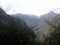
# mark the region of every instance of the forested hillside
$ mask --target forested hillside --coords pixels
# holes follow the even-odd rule
[[[32,30],[33,29],[31,29],[26,25],[24,21],[18,18],[10,16],[11,15],[6,14],[4,10],[1,8],[0,9],[0,45],[39,45],[40,44],[39,41],[36,40],[36,36]]]

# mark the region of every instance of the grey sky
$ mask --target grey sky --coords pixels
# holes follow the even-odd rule
[[[42,14],[48,13],[49,11],[53,9],[58,8],[60,7],[60,0],[0,0],[0,5],[6,12],[10,14],[14,13],[18,13],[29,14],[33,14],[38,16]]]

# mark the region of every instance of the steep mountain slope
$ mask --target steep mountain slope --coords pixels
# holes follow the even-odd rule
[[[60,24],[60,14],[56,14],[58,15],[54,17],[51,22],[52,24],[58,26],[56,25]]]
[[[58,15],[54,17],[50,22],[51,26],[50,24],[51,28],[52,29],[48,32],[54,31],[52,30],[57,27],[60,23],[60,19],[59,21],[60,17],[60,14],[56,14]]]
[[[47,36],[49,29],[50,28],[47,22],[47,21],[51,21],[54,16],[55,18],[56,14],[54,12],[50,11],[49,13],[40,17],[40,20],[37,27],[35,29],[34,27],[35,33],[36,33],[38,38],[40,38],[38,39],[42,38],[42,40],[44,35]]]
[[[57,16],[55,15],[57,14],[52,11],[48,12],[50,13],[44,15],[39,18],[38,18],[34,16],[30,16],[22,14],[16,14],[11,16],[13,16],[18,17],[24,20],[28,26],[33,28],[37,36],[37,37],[42,38],[44,36],[42,35],[47,35],[48,32],[50,27],[49,26],[47,23],[47,21],[51,21],[53,17]]]
[[[35,38],[36,36],[35,35],[34,32],[27,26],[24,21],[19,18],[13,17],[5,13],[5,11],[3,9],[0,8],[0,45],[5,45],[6,44],[6,45],[32,45],[36,43],[32,43],[35,42]],[[32,40],[32,41],[31,41]],[[37,43],[36,44],[37,44]]]
[[[20,18],[25,21],[25,22],[30,28],[34,28],[37,24],[39,22],[39,18],[33,15],[22,14],[18,13],[20,14],[15,14],[11,15],[19,18]]]
[[[50,12],[41,16],[40,18],[33,15],[22,14],[18,13],[19,14],[12,14],[12,16],[20,18],[23,20],[24,20],[24,21],[30,28],[34,28],[39,27],[39,26],[44,24],[47,20],[50,21],[55,15],[56,17],[56,13],[55,13],[52,11],[50,11]]]
[[[45,23],[45,21],[49,20],[50,21],[55,15],[56,17],[56,13],[55,13],[52,11],[50,11],[50,12],[40,17],[40,19],[39,23],[43,23],[41,22]]]
[[[32,32],[32,30],[26,25],[24,21],[19,18],[10,16],[11,15],[6,14],[4,10],[0,8],[0,21],[4,22],[10,25],[18,25],[23,27],[24,28],[28,29],[29,32]]]

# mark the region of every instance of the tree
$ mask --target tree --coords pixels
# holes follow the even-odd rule
[[[3,22],[0,22],[0,45],[6,45],[4,44],[9,45],[40,45],[40,43],[37,39],[36,41],[36,37],[34,33],[33,32],[31,33],[27,31],[30,29],[26,29],[29,27],[25,27],[23,28],[22,26],[14,25],[9,25],[8,27],[8,24]]]
[[[52,23],[48,21],[47,21],[50,26],[51,26],[49,36],[44,40],[46,41],[48,41],[44,43],[47,45],[60,45],[60,24],[56,25],[57,24],[53,25],[53,23]],[[52,28],[53,28],[53,29],[52,30]],[[46,40],[46,39],[47,39],[48,40]]]
[[[49,45],[60,45],[60,24],[53,30],[55,31],[51,32],[49,38],[48,36],[48,41]]]

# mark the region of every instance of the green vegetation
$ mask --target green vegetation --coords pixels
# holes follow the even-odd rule
[[[9,26],[11,25],[7,26],[9,25],[2,22],[0,22],[0,45],[6,45],[4,44],[9,45],[40,45],[39,41],[35,40],[35,36],[36,37],[33,33],[29,33],[28,31],[25,30],[27,29],[20,26],[16,25]]]
[[[48,40],[49,45],[60,45],[60,24],[54,29],[53,33],[52,31],[49,37],[49,42]]]
[[[60,45],[60,22],[57,26],[56,24],[58,23],[57,21],[55,25],[52,24],[54,23],[49,22],[47,23],[51,26],[49,36],[46,37],[44,41],[43,41],[41,45]],[[55,19],[55,21],[56,21],[56,20]]]
[[[0,45],[40,45],[40,43],[36,38],[36,36],[32,30],[33,29],[31,29],[26,25],[24,21],[16,17],[13,17],[7,14],[6,14],[4,10],[0,8]]]
[[[55,24],[57,24],[57,26],[52,24],[52,23],[47,21],[47,22],[50,26],[53,27],[49,30],[50,31],[49,33],[48,36],[45,37],[45,35],[43,35],[44,40],[43,41],[40,40],[39,42],[39,39],[38,40],[35,34],[32,29],[31,29],[25,24],[25,22],[20,19],[16,17],[9,16],[8,14],[5,13],[0,7],[0,45],[60,45],[60,24],[59,23],[58,24],[56,22],[60,22],[60,21],[54,21]],[[43,30],[46,30],[46,29],[43,29]],[[60,18],[59,16],[58,17]],[[52,28],[54,28],[52,29]],[[46,25],[45,25],[46,26]]]

